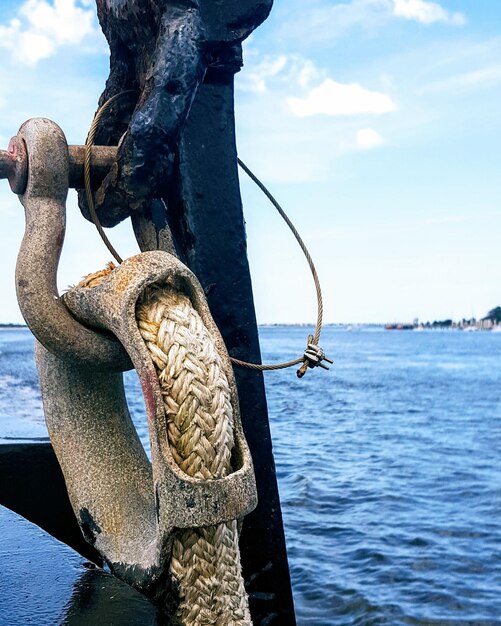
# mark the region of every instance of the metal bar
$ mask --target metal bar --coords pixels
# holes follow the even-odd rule
[[[9,178],[10,175],[12,175],[14,163],[8,151],[0,150],[0,179]]]
[[[25,192],[28,169],[28,162],[24,155],[22,143],[16,136],[12,141],[9,151],[0,150],[0,179],[8,179],[14,192],[20,194]],[[91,151],[91,184],[93,188],[97,188],[116,162],[117,146],[92,146]],[[81,145],[68,145],[69,155],[69,188],[84,189],[84,164],[85,146]]]
[[[93,146],[91,149],[91,184],[92,188],[97,188],[116,162],[117,152],[118,148],[114,146]],[[84,189],[84,172],[83,168],[85,151],[85,146],[77,145],[69,145],[69,188]]]

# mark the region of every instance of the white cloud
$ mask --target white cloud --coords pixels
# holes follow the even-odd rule
[[[388,12],[387,7],[382,9],[380,0],[353,0],[349,2],[335,3],[330,0],[313,0],[307,4],[309,9],[305,10],[305,0],[300,0],[283,10],[281,27],[278,33],[279,37],[285,40],[293,40],[297,42],[296,49],[303,47],[314,48],[321,46],[331,47],[338,40],[347,34],[361,27],[371,29],[377,28],[387,20]],[[305,37],[305,33],[311,33],[315,35]],[[382,0],[386,3],[392,0]]]
[[[308,87],[314,79],[320,77],[320,72],[313,62],[310,60],[305,60],[303,65],[299,69],[297,76],[297,82],[299,86],[304,87]]]
[[[255,65],[251,71],[243,72],[241,80],[238,81],[239,88],[244,91],[259,93],[263,93],[267,91],[267,83],[268,79],[272,79],[282,72],[288,63],[288,57],[284,55],[276,57],[265,57],[259,64]]]
[[[237,130],[242,158],[258,171],[266,181],[295,184],[331,180],[334,175],[334,161],[343,155],[357,150],[375,148],[384,143],[383,138],[372,130],[363,129],[357,142],[356,135],[361,126],[370,125],[367,116],[398,110],[390,95],[368,89],[357,83],[340,83],[328,77],[327,70],[301,55],[286,55],[262,57],[250,46],[246,51],[244,71],[236,77]],[[258,86],[264,81],[264,90]]]
[[[463,73],[439,80],[430,83],[419,90],[420,93],[428,93],[441,92],[450,93],[487,88],[501,84],[501,65],[497,64],[491,66]]]
[[[278,33],[280,38],[296,42],[296,49],[325,47],[330,48],[340,39],[360,30],[366,31],[372,35],[386,27],[395,19],[403,19],[429,25],[440,22],[455,26],[462,26],[467,20],[462,13],[448,11],[438,3],[425,0],[352,0],[348,2],[334,2],[330,0],[311,0],[307,3],[302,0],[289,0],[281,15],[281,26]],[[304,37],[305,33],[314,33],[313,37]]]
[[[288,85],[295,84],[305,88],[315,79],[320,80],[324,74],[319,70],[311,60],[296,54],[273,56],[266,56],[256,62],[254,61],[259,58],[257,53],[246,45],[245,56],[246,61],[243,71],[237,75],[236,85],[241,91],[261,94],[269,91],[270,87],[279,83]],[[247,67],[247,58],[249,58],[249,67]]]
[[[366,150],[372,149],[383,145],[384,141],[382,137],[378,132],[373,129],[369,128],[364,128],[358,130],[356,134],[356,142],[357,146],[361,149]]]
[[[390,96],[376,91],[369,91],[357,83],[342,84],[327,77],[319,86],[312,89],[305,98],[288,98],[287,101],[294,114],[298,117],[305,117],[317,115],[340,116],[353,115],[365,113],[380,114],[395,111],[397,108]]]
[[[436,3],[423,0],[393,0],[393,13],[395,16],[410,20],[414,20],[424,24],[431,24],[437,22],[442,22],[457,25],[462,25],[466,22],[464,15],[458,12],[449,12],[440,5]]]
[[[94,10],[82,8],[90,3],[82,0],[83,6],[79,6],[78,0],[54,0],[50,2],[46,0],[26,0],[21,6],[18,12],[18,17],[11,20],[9,24],[0,26],[0,47],[9,50],[16,61],[28,65],[34,65],[40,60],[54,55],[59,47],[65,45],[79,45],[85,37],[95,32],[94,23]]]

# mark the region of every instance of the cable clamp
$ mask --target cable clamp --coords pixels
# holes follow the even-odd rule
[[[329,371],[329,367],[322,361],[333,364],[333,361],[327,357],[321,347],[314,343],[314,337],[309,334],[307,347],[303,355],[304,359],[302,366],[298,369],[297,374],[298,378],[302,378],[306,372],[308,368],[320,367]]]

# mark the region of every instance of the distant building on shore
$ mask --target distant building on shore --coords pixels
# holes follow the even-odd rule
[[[479,320],[473,317],[469,319],[465,318],[457,322],[450,319],[430,321],[420,323],[418,318],[414,319],[413,324],[401,323],[393,323],[384,325],[386,330],[421,330],[446,329],[453,330],[476,331],[476,330],[501,332],[501,307],[496,307],[489,311],[487,315]]]

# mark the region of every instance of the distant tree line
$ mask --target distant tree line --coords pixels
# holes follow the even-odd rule
[[[501,306],[497,306],[488,312],[487,316],[482,319],[490,320],[495,323],[501,323]]]
[[[474,318],[469,319],[463,318],[460,322],[456,323],[452,319],[438,320],[431,322],[428,321],[422,324],[423,327],[428,328],[444,328],[459,327],[474,326],[478,321]],[[487,315],[483,318],[481,318],[481,321],[491,321],[493,325],[501,324],[501,306],[497,306],[489,311]],[[417,324],[415,321],[415,327]]]
[[[451,319],[447,319],[445,320],[436,320],[432,322],[427,321],[427,322],[422,325],[426,328],[448,328],[453,326],[453,320]]]

